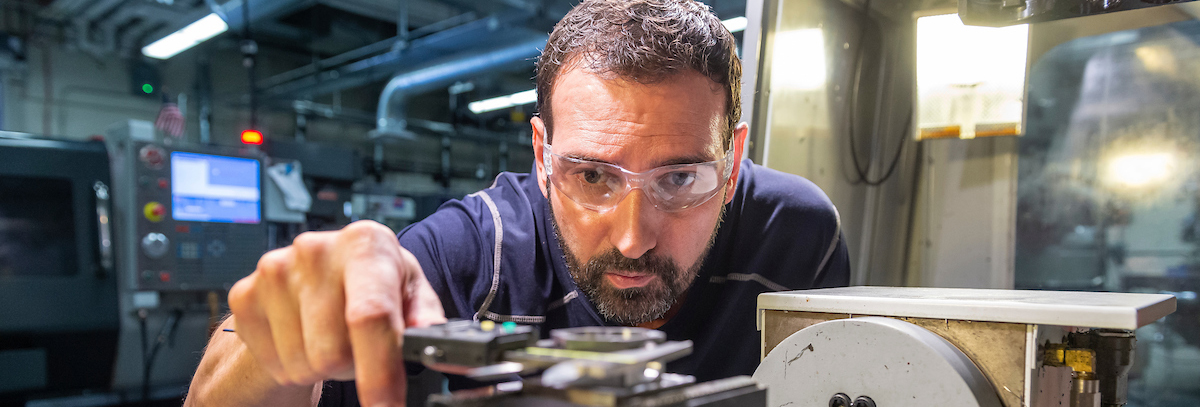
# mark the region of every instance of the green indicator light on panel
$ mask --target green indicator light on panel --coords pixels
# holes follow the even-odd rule
[[[142,89],[144,93],[149,94],[153,93],[154,89],[152,85],[147,83],[142,85]]]

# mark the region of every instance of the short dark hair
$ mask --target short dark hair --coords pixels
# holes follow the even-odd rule
[[[731,143],[733,130],[740,120],[741,63],[736,54],[735,39],[708,6],[693,0],[585,0],[569,12],[555,27],[536,65],[536,81],[538,110],[546,125],[547,133],[552,134],[552,107],[550,101],[554,84],[565,65],[583,67],[594,73],[613,74],[620,78],[644,84],[652,84],[688,70],[700,73],[726,89],[726,130],[722,136],[722,145],[728,147]]]

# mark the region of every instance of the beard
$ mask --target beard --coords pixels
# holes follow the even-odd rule
[[[672,259],[651,249],[638,258],[628,258],[614,248],[583,261],[568,244],[556,219],[550,191],[546,188],[551,222],[569,272],[578,287],[595,305],[602,317],[611,322],[622,325],[636,325],[662,318],[683,295],[695,279],[713,245],[725,213],[725,205],[722,205],[716,224],[701,254],[694,263],[683,269]],[[654,277],[645,286],[621,289],[614,286],[604,276],[611,271],[628,271]]]

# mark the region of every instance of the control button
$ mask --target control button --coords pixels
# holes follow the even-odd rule
[[[200,258],[200,249],[198,243],[194,242],[183,242],[179,244],[179,258],[184,259],[196,259]]]
[[[501,333],[510,334],[514,332],[516,327],[516,322],[508,321],[501,324]]]
[[[149,270],[143,270],[141,273],[141,278],[144,280],[150,280],[153,276],[153,272]]]
[[[161,282],[170,282],[171,278],[171,274],[168,272],[163,271],[159,273],[159,278]]]
[[[149,233],[142,239],[141,244],[143,250],[147,257],[152,258],[160,258],[165,255],[169,247],[169,240],[163,233]]]
[[[164,178],[158,178],[157,183],[158,187],[161,189],[166,189],[168,186],[168,181]]]
[[[152,201],[143,206],[143,213],[146,219],[152,222],[158,222],[162,221],[166,213],[166,209],[164,205],[158,202]]]
[[[489,320],[484,320],[480,322],[480,327],[482,331],[488,332],[492,331],[494,328],[495,324],[493,321]]]
[[[143,162],[148,167],[152,169],[161,169],[165,160],[165,152],[159,147],[152,145],[147,145],[139,150],[139,160]]]
[[[207,250],[210,255],[214,257],[220,257],[224,254],[226,250],[226,246],[221,240],[215,240],[208,243]]]

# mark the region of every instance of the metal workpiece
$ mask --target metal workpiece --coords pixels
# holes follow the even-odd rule
[[[567,349],[601,351],[609,351],[639,348],[651,343],[661,343],[666,340],[666,336],[663,332],[644,328],[622,327],[614,329],[603,327],[580,327],[555,330],[551,334],[551,338],[561,347]]]
[[[487,366],[500,363],[504,352],[532,346],[538,338],[538,331],[530,326],[520,326],[513,324],[496,324],[491,321],[477,322],[466,320],[457,320],[433,326],[407,329],[404,334],[403,353],[406,361],[422,363],[435,370],[442,371],[450,369],[447,373],[465,374],[462,368]]]
[[[505,359],[538,370],[544,369],[541,383],[547,387],[563,388],[582,385],[593,386],[631,386],[658,380],[666,363],[678,359],[691,353],[692,341],[686,341],[660,343],[650,342],[641,347],[608,352],[536,347],[506,352]]]
[[[691,354],[692,341],[666,341],[665,334],[660,331],[628,327],[589,327],[552,330],[549,339],[539,340],[536,328],[507,322],[501,325],[486,321],[454,321],[441,325],[410,329],[405,332],[404,353],[407,361],[419,362],[434,370],[461,375],[482,382],[510,381],[492,387],[431,396],[428,405],[441,406],[765,406],[767,388],[744,376],[696,384],[694,377],[666,372],[665,364]],[[518,382],[511,382],[518,376],[525,377]]]

